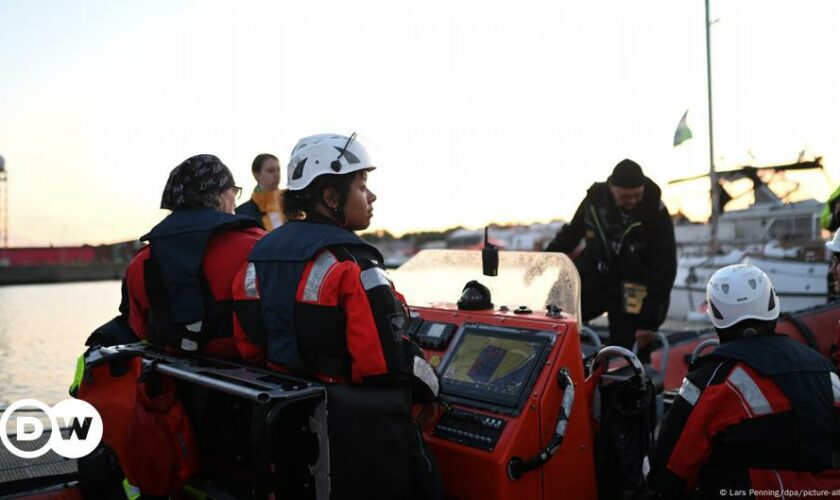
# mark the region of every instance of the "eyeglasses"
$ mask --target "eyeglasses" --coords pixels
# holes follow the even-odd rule
[[[242,187],[236,186],[235,185],[231,188],[234,189],[234,193],[235,197],[237,200],[240,199],[243,189]]]

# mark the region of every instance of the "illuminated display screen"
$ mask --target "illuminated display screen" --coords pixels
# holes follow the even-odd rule
[[[435,338],[439,338],[443,334],[444,330],[447,325],[439,323],[432,323],[428,328],[425,333],[428,337]]]
[[[533,382],[535,371],[544,359],[544,355],[550,338],[535,331],[497,328],[481,325],[465,325],[451,354],[441,368],[443,389],[445,393],[485,402],[499,404],[510,407],[516,407],[523,393]]]

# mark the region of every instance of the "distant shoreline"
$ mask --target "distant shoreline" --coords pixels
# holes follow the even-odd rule
[[[122,279],[125,271],[125,263],[117,264],[99,263],[95,264],[66,264],[0,267],[0,286],[26,284],[41,284],[92,281],[115,280]]]

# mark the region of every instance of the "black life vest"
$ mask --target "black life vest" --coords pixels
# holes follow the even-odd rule
[[[834,406],[834,395],[831,375],[834,371],[832,364],[818,352],[782,335],[769,335],[751,338],[732,340],[718,347],[704,362],[717,358],[730,359],[743,362],[765,377],[771,378],[778,386],[790,403],[798,424],[799,444],[799,457],[780,457],[788,465],[792,458],[798,465],[795,470],[817,471],[840,468],[840,420]],[[782,434],[791,429],[779,429]],[[786,465],[779,464],[778,468],[783,469]],[[751,465],[742,461],[741,465]],[[742,452],[733,450],[737,455]]]
[[[269,233],[255,245],[248,260],[254,264],[258,283],[267,354],[270,362],[295,370],[319,371],[317,367],[305,366],[300,356],[294,321],[294,312],[297,289],[307,263],[322,249],[333,246],[360,247],[371,253],[382,262],[382,257],[378,250],[352,232],[334,225],[299,221],[292,221]]]
[[[242,215],[250,217],[256,220],[259,228],[266,229],[263,225],[262,219],[265,214],[264,214],[253,200],[249,200],[235,208],[235,213],[238,215]]]
[[[349,384],[327,384],[328,425],[330,470],[330,497],[340,499],[358,498],[360,494],[372,499],[435,499],[444,497],[434,458],[426,451],[420,431],[413,423],[411,416],[412,390],[408,387],[383,387]],[[319,348],[307,344],[312,338],[298,338],[295,326],[295,312],[306,304],[296,304],[296,293],[306,265],[322,250],[329,247],[336,252],[338,260],[347,254],[363,265],[362,260],[384,261],[378,250],[348,230],[329,224],[298,221],[292,221],[267,234],[253,249],[248,261],[253,264],[258,285],[267,356],[270,361],[295,371],[312,372],[330,375],[349,371],[349,355],[345,361],[337,353],[338,349],[323,348],[327,343],[336,348],[344,324],[339,325],[340,315],[323,314],[318,318],[311,314],[305,317],[319,322],[310,329],[323,329],[328,337]],[[300,351],[305,351],[306,359],[302,359]]]
[[[150,242],[150,258],[146,261],[144,271],[146,293],[150,302],[149,321],[149,339],[152,343],[190,351],[201,350],[209,340],[232,336],[232,300],[216,301],[203,271],[202,261],[210,238],[215,232],[259,226],[253,219],[209,209],[175,210],[139,240]]]

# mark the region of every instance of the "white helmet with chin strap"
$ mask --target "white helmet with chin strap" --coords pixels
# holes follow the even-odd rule
[[[720,329],[728,328],[741,321],[751,319],[770,321],[777,319],[779,315],[780,307],[778,298],[768,276],[761,270],[751,265],[737,264],[725,267],[715,272],[709,280],[706,289],[706,297],[708,304],[708,313],[714,326]]]
[[[290,191],[299,191],[305,189],[316,178],[322,175],[341,175],[362,170],[371,170],[377,167],[373,165],[367,150],[357,139],[354,132],[350,137],[334,134],[322,134],[306,137],[299,140],[292,152],[287,171],[288,177],[287,186]]]

